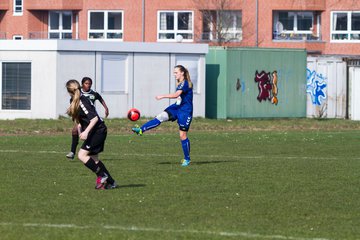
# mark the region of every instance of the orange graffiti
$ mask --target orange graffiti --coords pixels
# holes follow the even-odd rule
[[[276,105],[278,104],[278,100],[277,96],[278,90],[277,83],[278,79],[277,75],[277,71],[274,71],[272,74],[272,92],[273,98],[272,96],[271,102]]]

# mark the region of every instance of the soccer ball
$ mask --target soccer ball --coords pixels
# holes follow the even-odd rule
[[[135,108],[131,108],[128,112],[127,116],[130,121],[135,121],[139,120],[140,116],[140,112],[139,110]]]

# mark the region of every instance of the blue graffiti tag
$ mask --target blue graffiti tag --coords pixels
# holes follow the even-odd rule
[[[245,82],[243,81],[241,81],[242,91],[242,93],[244,93],[246,88]]]
[[[306,92],[310,94],[312,101],[313,105],[321,105],[322,103],[322,99],[326,99],[327,98],[326,93],[322,90],[327,87],[326,81],[326,77],[321,74],[316,73],[316,71],[312,71],[308,69],[307,70],[307,83]]]

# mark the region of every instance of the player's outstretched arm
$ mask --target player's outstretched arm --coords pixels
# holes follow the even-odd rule
[[[168,98],[172,99],[176,98],[180,96],[182,92],[182,90],[178,90],[174,93],[162,95],[159,95],[155,97],[157,100],[163,99],[164,98]]]

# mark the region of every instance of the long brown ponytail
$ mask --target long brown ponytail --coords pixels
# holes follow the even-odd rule
[[[69,108],[67,109],[67,113],[71,118],[72,116],[72,120],[78,123],[79,121],[78,117],[79,113],[80,98],[81,94],[80,89],[80,85],[78,81],[73,79],[71,80],[70,80],[66,83],[66,87],[69,94],[71,95],[72,101]]]
[[[189,72],[183,65],[177,65],[173,68],[178,68],[180,71],[184,73],[184,77],[186,81],[187,80],[189,84],[189,88],[192,88],[193,87],[193,83],[192,83]],[[177,84],[178,85],[180,82],[177,83]]]

